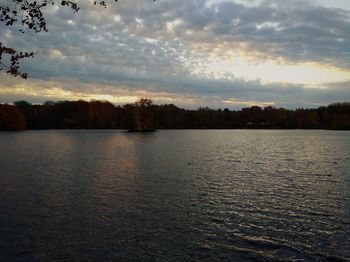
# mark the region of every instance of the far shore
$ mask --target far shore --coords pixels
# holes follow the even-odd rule
[[[12,104],[0,104],[0,130],[17,131],[23,130],[76,129],[118,129],[136,131],[179,129],[218,130],[237,130],[241,129],[258,130],[283,130],[287,129],[296,130],[350,130],[350,102],[336,103],[314,109],[297,109],[293,110],[268,106],[264,107],[254,106],[238,110],[222,109],[214,109],[203,107],[193,110],[180,108],[172,104],[155,105],[150,99],[142,98],[135,103],[117,106],[107,101],[73,101],[47,102],[41,105],[30,103],[26,101],[19,101]]]

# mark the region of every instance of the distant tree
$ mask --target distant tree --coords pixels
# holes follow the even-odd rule
[[[162,129],[179,128],[185,129],[190,128],[272,128],[283,129],[287,128],[314,129],[337,129],[350,130],[350,103],[341,103],[315,109],[305,109],[289,110],[281,108],[268,107],[263,109],[256,107],[251,107],[236,111],[224,110],[214,110],[206,107],[196,110],[187,110],[171,105],[154,105],[151,99],[142,98],[134,103],[121,106],[116,106],[106,101],[76,101],[46,102],[42,105],[35,104],[33,105],[25,101],[16,101],[15,106],[9,105],[0,105],[0,129],[11,130],[22,130],[26,124],[28,129],[47,129],[58,128],[83,129],[116,128],[146,130],[158,128]]]
[[[306,118],[306,124],[305,128],[316,129],[320,128],[321,126],[319,115],[318,115],[316,110],[311,110],[307,113]]]
[[[23,101],[19,101],[13,102],[15,103],[13,104],[19,108],[27,108],[31,106],[31,103],[30,103],[26,101],[22,100]]]
[[[24,130],[26,127],[25,123],[25,119],[22,113],[16,106],[4,104],[0,104],[0,130],[15,131]]]
[[[140,98],[139,100],[134,103],[135,111],[135,128],[141,130],[154,129],[155,127],[155,123],[153,107],[153,103],[151,99],[147,98]]]
[[[139,108],[151,108],[153,105],[153,101],[151,99],[147,98],[141,98],[135,102],[135,106]]]
[[[70,8],[75,13],[80,10],[78,3],[76,1],[66,0],[5,0],[4,3],[0,1],[0,21],[7,26],[13,26],[20,23],[19,32],[25,33],[27,29],[36,32],[34,33],[47,32],[48,30],[45,14],[45,8],[50,5],[56,5]],[[26,58],[30,58],[34,56],[35,52],[24,52],[16,50],[12,47],[3,45],[5,44],[0,41],[0,70],[7,70],[5,72],[14,76],[19,76],[25,79],[28,77],[28,73],[21,72],[20,67],[20,60]],[[94,5],[99,5],[105,8],[107,7],[107,1],[94,1]],[[9,66],[5,66],[2,59],[4,54],[9,55]],[[117,2],[119,0],[113,0],[113,2]]]
[[[327,114],[329,123],[329,127],[327,128],[336,129],[349,130],[350,128],[350,103],[335,103],[328,106],[326,110],[327,110]]]

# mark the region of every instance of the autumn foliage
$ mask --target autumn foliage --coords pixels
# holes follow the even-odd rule
[[[41,105],[34,105],[24,101],[15,102],[15,105],[0,105],[0,129],[7,130],[22,130],[26,125],[28,129],[144,129],[154,128],[159,129],[233,129],[238,128],[261,129],[327,129],[350,130],[350,103],[338,103],[315,109],[303,109],[291,110],[269,106],[264,108],[254,106],[235,111],[227,109],[211,109],[206,107],[195,110],[188,110],[180,108],[172,104],[156,105],[149,99],[141,99],[134,103],[118,106],[106,101],[75,101],[47,102]]]
[[[0,130],[15,131],[23,130],[26,129],[25,120],[23,114],[16,106],[4,104],[0,104]]]

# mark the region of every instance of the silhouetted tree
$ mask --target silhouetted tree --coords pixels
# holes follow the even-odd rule
[[[135,128],[142,131],[143,130],[148,130],[155,129],[155,122],[153,108],[153,103],[151,99],[147,98],[140,98],[139,100],[135,102],[134,107],[135,119],[134,117],[135,123]]]
[[[156,128],[165,129],[182,129],[193,128],[198,129],[207,128],[211,129],[220,128],[274,128],[283,129],[287,128],[314,129],[337,129],[350,130],[350,103],[339,103],[316,109],[305,109],[289,110],[281,108],[269,107],[262,108],[255,106],[236,111],[224,110],[216,110],[205,107],[194,110],[187,110],[179,108],[172,104],[166,105],[154,105],[150,99],[140,98],[137,102],[120,106],[116,106],[106,101],[64,101],[56,102],[48,101],[41,105],[33,105],[25,101],[16,101],[15,106],[7,105],[1,105],[2,122],[0,129],[12,130],[23,129],[24,121],[28,129],[72,128],[78,129],[114,128],[143,130]]]
[[[26,128],[25,123],[25,119],[22,113],[16,106],[4,104],[0,104],[0,130],[16,131],[23,130]]]

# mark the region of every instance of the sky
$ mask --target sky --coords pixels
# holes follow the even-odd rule
[[[65,100],[107,100],[118,105],[136,101],[140,97],[149,97],[157,104],[173,104],[187,108],[197,108],[201,106],[236,109],[254,105],[283,107],[292,109],[304,107],[312,108],[336,102],[350,101],[350,0],[162,0],[119,0],[117,4],[109,2],[107,9],[95,6],[92,0],[78,1],[81,8],[77,14],[68,8],[50,6],[45,11],[49,31],[37,34],[31,31],[21,34],[16,26],[12,27],[0,26],[0,41],[19,50],[36,51],[35,58],[27,59],[21,63],[22,70],[30,74],[27,80],[0,73],[0,101],[9,103],[19,100],[26,100],[32,103]]]

